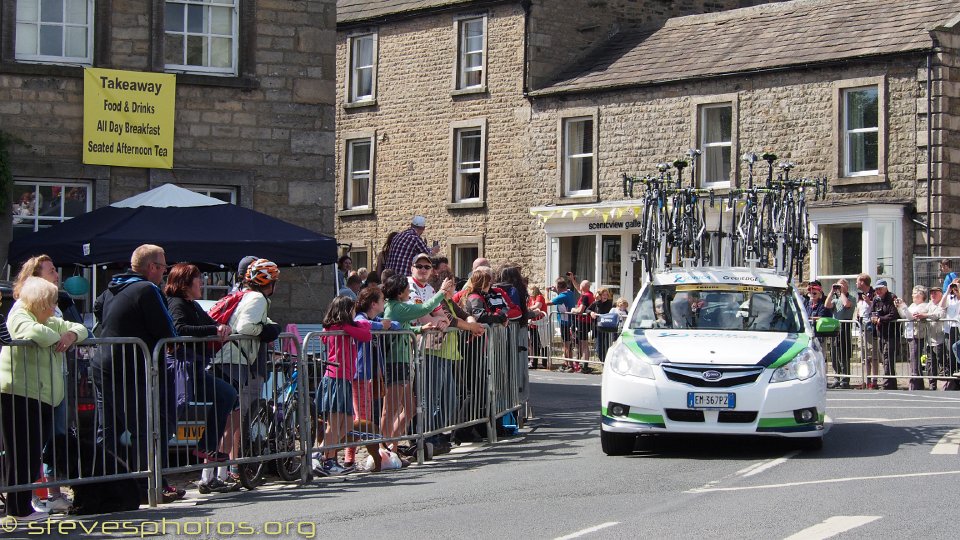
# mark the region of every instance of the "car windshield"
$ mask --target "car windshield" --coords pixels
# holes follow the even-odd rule
[[[683,284],[664,286],[647,286],[630,322],[630,328],[637,329],[662,328],[693,328],[732,331],[747,331],[799,333],[805,330],[794,297],[789,289],[735,284]]]

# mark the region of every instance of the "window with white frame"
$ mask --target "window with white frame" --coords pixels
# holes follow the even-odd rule
[[[700,106],[700,131],[699,144],[702,151],[698,173],[701,187],[721,187],[728,186],[731,179],[732,164],[733,108],[731,104],[712,104]]]
[[[483,169],[483,133],[480,126],[455,130],[455,171],[454,202],[462,202],[479,201],[482,197],[481,193]]]
[[[350,64],[348,98],[348,102],[352,103],[370,101],[375,101],[376,57],[376,34],[370,34],[353,36],[349,39],[350,49]]]
[[[594,184],[594,117],[576,117],[563,119],[563,139],[562,143],[563,155],[563,177],[564,187],[563,191],[565,196],[578,196],[593,194]]]
[[[226,186],[213,186],[193,185],[181,186],[191,191],[214,198],[221,200],[230,204],[237,204],[237,188]]]
[[[92,210],[91,185],[87,183],[52,180],[28,180],[16,179],[14,186],[14,197],[12,202],[14,238],[43,229],[81,215]]]
[[[485,77],[486,17],[478,17],[478,18],[462,19],[458,21],[458,42],[457,89],[466,89],[481,88],[485,83]]]
[[[373,139],[369,138],[356,139],[347,141],[347,160],[345,199],[345,209],[365,209],[370,207],[370,191],[372,175]]]
[[[72,63],[91,66],[93,56],[94,0],[16,0],[15,60],[57,63]]]
[[[163,53],[165,68],[172,71],[196,72],[210,74],[237,75],[238,40],[239,26],[238,8],[239,0],[166,0],[165,4]]]
[[[818,276],[837,277],[856,275],[863,271],[862,252],[863,222],[849,223],[825,224],[820,226],[818,230],[819,257],[818,266]]]
[[[862,176],[879,174],[879,94],[877,86],[867,86],[842,90],[842,106],[843,168],[845,176]]]
[[[476,244],[461,244],[452,247],[453,260],[451,265],[454,270],[456,276],[461,277],[467,277],[472,271],[472,264],[479,256],[479,246]]]

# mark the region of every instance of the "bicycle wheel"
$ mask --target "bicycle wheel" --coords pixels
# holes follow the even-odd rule
[[[282,419],[279,423],[275,438],[277,452],[286,452],[299,450],[308,451],[314,438],[312,432],[302,437],[299,422],[298,400],[292,399],[287,405]],[[300,479],[303,462],[301,455],[277,459],[276,464],[277,473],[284,481],[296,481]]]
[[[272,409],[266,400],[260,399],[251,406],[242,424],[241,449],[243,457],[261,456],[270,452],[269,443],[272,427]],[[238,465],[238,474],[242,485],[250,491],[263,484],[264,470],[266,466],[266,461],[252,462]]]

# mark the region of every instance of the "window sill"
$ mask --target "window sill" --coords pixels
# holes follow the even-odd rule
[[[455,202],[446,204],[446,210],[457,210],[476,209],[485,208],[485,201],[479,200],[481,201]]]
[[[862,185],[883,184],[887,182],[886,174],[879,174],[877,175],[854,176],[848,177],[842,177],[832,180],[828,180],[828,186],[853,186]]]
[[[559,205],[594,203],[599,202],[599,197],[593,193],[589,195],[581,195],[567,196],[567,195],[560,197],[557,203]]]
[[[360,109],[370,107],[375,107],[377,104],[376,98],[372,100],[363,101],[349,102],[343,104],[343,109]]]
[[[260,87],[259,81],[255,77],[241,76],[233,76],[207,75],[195,73],[168,72],[176,75],[178,85],[212,86],[219,87],[237,88],[247,90],[254,90]]]
[[[482,86],[459,89],[455,89],[451,90],[451,96],[453,97],[474,95],[483,94],[487,94],[487,89],[486,85],[480,85]]]
[[[0,63],[0,73],[47,76],[54,77],[70,77],[81,78],[83,75],[83,70],[85,66],[61,64],[31,63],[23,63],[22,62],[4,62]]]
[[[338,217],[344,218],[344,217],[367,216],[376,214],[373,208],[363,208],[361,209],[354,209],[340,210],[338,213]]]

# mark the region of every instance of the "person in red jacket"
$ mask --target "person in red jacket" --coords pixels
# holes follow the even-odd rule
[[[353,419],[354,413],[351,381],[356,376],[358,352],[357,342],[370,342],[372,338],[369,322],[361,320],[354,321],[355,301],[345,296],[338,296],[333,299],[324,317],[323,324],[325,332],[343,332],[344,334],[324,335],[322,339],[327,348],[329,361],[317,392],[316,401],[317,410],[324,422],[325,431],[320,442],[322,447],[328,447],[324,452],[324,460],[314,472],[325,476],[349,473],[353,470],[340,466],[337,460],[338,449],[329,447],[342,443],[349,431],[353,430]]]

